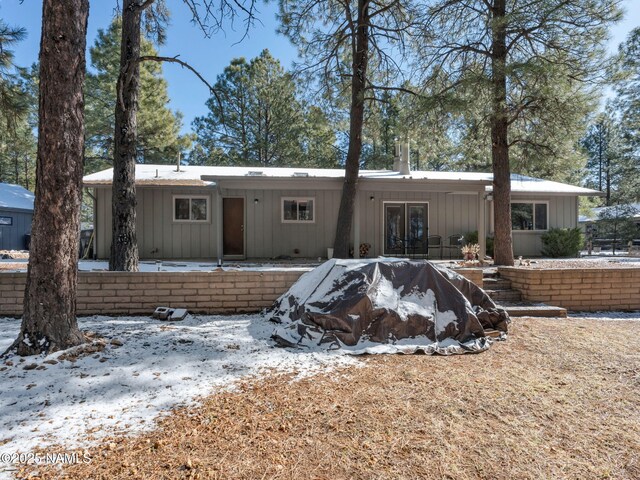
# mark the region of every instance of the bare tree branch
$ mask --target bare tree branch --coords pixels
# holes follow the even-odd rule
[[[193,67],[189,64],[179,59],[179,55],[173,57],[157,56],[140,56],[137,60],[138,63],[146,61],[173,63],[179,64],[180,66],[189,70],[196,75],[199,80],[206,85],[210,92],[216,99],[222,111],[222,107],[223,105],[221,100],[216,89]],[[224,114],[222,114],[223,118],[224,120]]]

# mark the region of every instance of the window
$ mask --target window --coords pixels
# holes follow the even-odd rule
[[[13,223],[13,218],[8,216],[0,216],[0,226],[11,226]]]
[[[315,198],[282,198],[282,223],[314,223],[315,219],[314,214],[315,214],[314,209]]]
[[[528,202],[526,203],[512,203],[511,208],[512,226],[512,230],[517,231],[525,231],[548,230],[548,203],[542,203]]]
[[[209,222],[209,197],[203,196],[174,196],[174,203],[173,218],[175,222]]]

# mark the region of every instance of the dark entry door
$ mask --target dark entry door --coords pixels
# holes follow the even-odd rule
[[[244,257],[244,198],[223,198],[223,256]]]

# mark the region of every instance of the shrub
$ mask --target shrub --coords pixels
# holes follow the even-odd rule
[[[464,242],[472,244],[479,244],[478,238],[479,238],[477,229],[476,231],[468,232],[464,235]],[[494,254],[494,246],[493,237],[486,237],[486,254],[492,258]]]
[[[479,243],[478,240],[478,231],[471,231],[473,232],[468,232],[464,235],[464,239],[465,243],[475,244]]]
[[[566,229],[556,228],[552,228],[542,235],[542,255],[553,258],[570,257],[577,257],[584,242],[583,235],[579,228]]]

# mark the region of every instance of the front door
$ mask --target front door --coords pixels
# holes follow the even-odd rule
[[[390,202],[384,203],[384,227],[385,231],[384,250],[384,255],[427,255],[428,222],[428,203]]]
[[[244,198],[223,198],[223,255],[226,257],[244,257]]]

